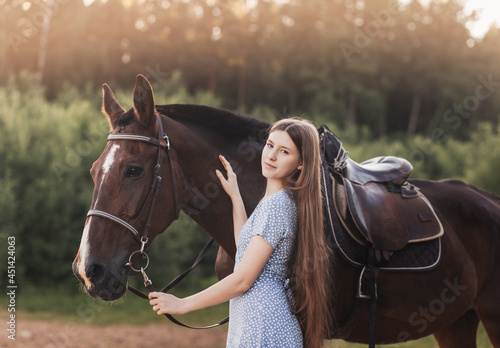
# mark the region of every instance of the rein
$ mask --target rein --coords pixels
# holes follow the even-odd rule
[[[174,203],[176,215],[175,220],[179,218],[180,209],[177,183],[173,163],[170,153],[170,144],[169,137],[163,132],[163,125],[159,114],[157,114],[158,138],[154,138],[143,136],[128,134],[109,134],[107,141],[118,141],[123,140],[144,142],[158,147],[158,154],[151,189],[141,210],[133,225],[120,218],[112,214],[96,209],[92,209],[87,213],[87,217],[96,216],[110,220],[124,227],[133,234],[134,238],[141,244],[140,249],[131,253],[129,260],[125,265],[135,272],[141,273],[144,279],[144,286],[151,292],[155,291],[151,281],[145,271],[149,264],[149,257],[145,250],[148,241],[148,237],[154,210],[162,179],[163,158],[164,150],[166,151],[172,176]],[[179,283],[203,258],[214,241],[212,238],[204,247],[191,267],[176,277],[165,287],[160,292],[166,292]],[[191,327],[180,322],[168,314],[164,314],[170,321],[181,326],[193,329],[206,329],[216,327],[224,324],[229,321],[229,316],[216,324],[204,327]],[[142,236],[134,226],[145,211],[149,201],[151,202],[146,224]],[[138,269],[134,268],[132,260],[136,254],[146,259],[146,265]],[[136,289],[127,285],[128,290],[142,298],[149,299],[147,295]]]

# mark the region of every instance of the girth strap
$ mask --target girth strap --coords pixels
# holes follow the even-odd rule
[[[377,299],[376,278],[376,274],[374,264],[374,250],[371,245],[368,252],[369,254],[368,258],[369,268],[369,284],[371,296],[370,300],[369,323],[369,348],[375,348],[376,316]]]

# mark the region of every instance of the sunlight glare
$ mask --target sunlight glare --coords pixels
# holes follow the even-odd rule
[[[500,27],[500,1],[496,0],[468,0],[465,5],[465,13],[470,14],[475,10],[478,18],[476,22],[467,23],[467,27],[471,33],[472,36],[477,38],[483,37],[488,31],[491,25],[495,24]]]
[[[216,26],[212,28],[212,33],[211,38],[213,41],[217,41],[221,39],[222,37],[222,32],[220,27]]]
[[[466,26],[469,30],[473,38],[482,38],[493,24],[500,26],[500,1],[496,0],[463,0],[465,14],[470,15],[474,11],[476,11],[477,17],[477,21],[467,23]],[[400,4],[404,6],[410,3],[412,0],[398,0]],[[419,0],[422,4],[426,5],[431,0]],[[441,0],[442,2],[446,2],[448,0]]]
[[[134,0],[122,0],[122,3],[125,8],[130,8],[133,4]]]

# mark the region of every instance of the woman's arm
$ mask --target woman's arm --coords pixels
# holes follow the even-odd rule
[[[232,168],[230,164],[225,158],[224,156],[220,155],[219,157],[223,165],[227,172],[228,177],[226,181],[223,175],[219,170],[216,170],[216,174],[221,182],[224,189],[230,198],[232,202],[233,208],[233,216],[234,234],[236,246],[238,244],[239,234],[243,226],[247,220],[247,216],[243,201],[238,186],[237,177]]]
[[[227,301],[247,291],[253,284],[261,272],[273,251],[273,248],[259,235],[254,235],[251,239],[249,244],[236,270],[228,276],[205,290],[191,296],[181,299],[169,294],[154,292],[149,293],[150,303],[158,314],[184,314],[196,310],[216,305]]]

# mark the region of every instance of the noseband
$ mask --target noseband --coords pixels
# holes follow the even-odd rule
[[[132,233],[135,238],[141,245],[140,250],[135,251],[129,256],[129,261],[125,266],[130,266],[132,270],[145,274],[144,270],[149,263],[149,259],[147,255],[144,251],[146,245],[148,241],[148,237],[154,210],[162,179],[163,155],[165,150],[166,151],[171,170],[175,210],[176,214],[175,219],[178,219],[180,210],[177,185],[173,162],[170,155],[170,142],[168,137],[163,130],[163,125],[159,114],[157,114],[158,139],[145,136],[126,134],[109,134],[107,141],[135,141],[144,142],[158,147],[158,154],[154,172],[153,181],[149,194],[135,222],[131,224],[120,218],[112,214],[96,209],[92,209],[87,213],[87,217],[96,216],[110,220],[124,227]],[[149,201],[151,201],[147,221],[142,234],[134,226],[145,211]],[[137,252],[148,260],[146,266],[139,270],[132,267],[132,258]]]

